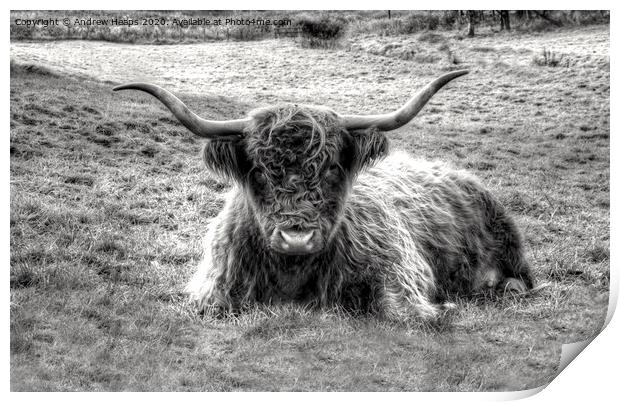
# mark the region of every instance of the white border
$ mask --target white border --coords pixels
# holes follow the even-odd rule
[[[532,400],[609,400],[618,393],[620,326],[617,319],[610,321],[618,299],[618,259],[614,250],[616,236],[617,216],[614,206],[617,199],[617,181],[614,172],[617,148],[613,133],[610,138],[611,152],[610,204],[611,208],[611,261],[610,307],[607,318],[608,326],[564,371],[541,392],[533,396]],[[258,9],[373,9],[458,9],[462,2],[439,0],[426,3],[414,3],[410,1],[390,1],[373,2],[317,0],[303,4],[286,1],[266,1],[256,2],[229,0],[223,3],[198,1],[174,2],[175,9],[228,9],[247,10]],[[41,1],[23,1],[10,8],[23,10],[74,9],[152,9],[170,9],[170,3],[155,3],[143,0],[132,2],[111,0],[101,4],[86,4],[75,1],[58,1],[53,3]],[[610,55],[615,54],[616,32],[613,24],[617,7],[606,1],[590,1],[586,2],[566,1],[554,3],[528,0],[516,2],[502,2],[502,8],[524,9],[611,9],[612,22],[610,29]],[[537,391],[486,393],[390,393],[388,397],[401,400],[441,400],[482,401],[509,400],[526,397]],[[99,393],[48,394],[12,393],[9,397],[17,399],[44,398],[80,399],[84,397],[107,401],[110,397],[123,399],[143,396],[148,399],[169,398],[167,394],[148,393],[136,395]],[[208,398],[225,399],[250,398],[288,399],[292,398],[304,400],[319,398],[337,399],[346,398],[356,399],[375,396],[357,393],[341,394],[259,394],[254,395],[234,394],[209,394]],[[4,346],[1,357],[4,362],[2,389],[9,393],[9,309],[10,295],[8,282],[4,287],[6,305],[2,312],[5,329],[3,333]],[[4,106],[3,126],[7,131],[5,137],[5,153],[10,141],[8,133],[9,87],[9,41],[5,41],[5,79],[2,83],[4,96],[3,100]],[[2,172],[6,190],[2,194],[4,205],[10,211],[9,184],[9,158],[4,155]],[[3,239],[3,255],[9,268],[9,211],[5,211],[1,218],[5,229]],[[472,9],[491,9],[499,7],[497,2],[485,1],[468,1],[467,6]],[[200,393],[182,395],[190,399],[199,398],[203,401],[206,396]],[[566,346],[567,352],[583,348],[582,344]],[[611,133],[615,132],[616,120],[610,115]],[[615,98],[610,94],[611,110],[615,110]],[[614,66],[612,62],[611,85],[615,81]],[[8,268],[4,277],[8,279]]]

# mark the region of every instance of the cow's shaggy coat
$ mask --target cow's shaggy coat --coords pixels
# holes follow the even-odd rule
[[[202,308],[215,307],[232,311],[251,303],[272,303],[295,301],[321,306],[340,305],[355,311],[372,312],[391,319],[430,318],[435,317],[442,303],[456,295],[467,295],[486,289],[509,288],[520,290],[532,287],[532,278],[523,254],[520,236],[512,220],[494,198],[475,178],[464,172],[450,169],[443,164],[415,160],[403,153],[388,153],[388,142],[384,134],[372,129],[349,132],[340,125],[337,115],[329,109],[287,105],[257,110],[243,140],[236,142],[208,141],[203,153],[205,163],[209,169],[235,183],[220,214],[210,222],[204,245],[204,257],[187,290]],[[272,238],[279,227],[309,228],[316,228],[322,242],[320,251],[305,255],[287,255],[274,250]]]

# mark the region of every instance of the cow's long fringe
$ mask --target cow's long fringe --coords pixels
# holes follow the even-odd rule
[[[283,131],[296,132],[295,141],[302,138],[305,143],[303,150],[304,166],[315,163],[322,164],[328,161],[319,158],[334,155],[329,150],[333,150],[340,145],[340,138],[344,130],[340,125],[338,116],[330,109],[316,106],[312,106],[283,104],[281,105],[257,109],[249,115],[254,118],[246,130],[251,135],[247,136],[254,153],[285,153],[276,157],[289,157],[299,149],[296,145],[287,143],[292,139],[291,135],[282,135]],[[279,165],[282,159],[263,158]],[[261,166],[265,169],[271,169],[273,166]],[[324,152],[327,148],[329,152]]]

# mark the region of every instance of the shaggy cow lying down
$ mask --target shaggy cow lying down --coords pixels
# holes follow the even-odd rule
[[[494,197],[478,180],[466,172],[452,169],[441,163],[418,160],[400,152],[389,153],[386,132],[408,123],[441,87],[467,71],[456,71],[442,76],[429,84],[397,111],[383,115],[341,115],[328,108],[287,104],[255,110],[247,118],[228,121],[211,121],[200,118],[169,92],[152,84],[136,83],[114,88],[142,90],[158,98],[193,133],[209,139],[203,150],[204,163],[213,173],[235,182],[223,209],[210,223],[204,243],[204,258],[186,290],[202,309],[233,311],[252,303],[299,302],[321,307],[338,305],[355,312],[373,313],[388,319],[400,320],[434,318],[451,298],[491,290],[524,292],[534,286],[529,266],[524,257],[521,237],[513,221]]]

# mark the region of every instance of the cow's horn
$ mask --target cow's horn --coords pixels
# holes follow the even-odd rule
[[[170,92],[156,85],[147,83],[131,83],[113,88],[114,91],[130,89],[138,90],[146,92],[154,96],[166,106],[183,125],[193,133],[199,136],[212,139],[231,140],[239,139],[243,136],[243,132],[246,126],[251,120],[250,118],[224,121],[214,121],[201,118],[191,111],[186,105]]]
[[[363,129],[371,127],[375,127],[380,131],[388,131],[396,129],[406,124],[413,119],[434,94],[450,81],[460,76],[467,74],[468,70],[461,70],[445,74],[431,82],[406,103],[404,106],[393,112],[380,115],[341,115],[342,123],[348,130],[359,129]]]

